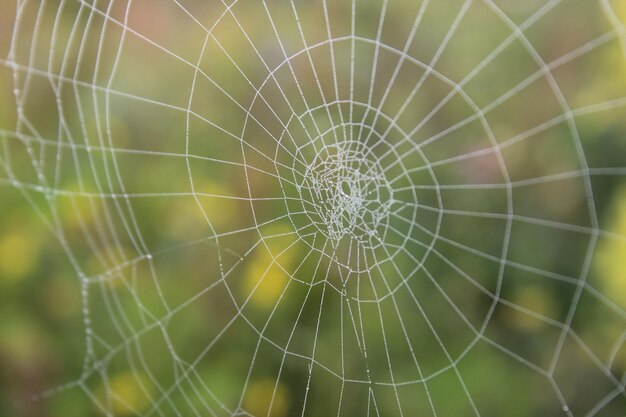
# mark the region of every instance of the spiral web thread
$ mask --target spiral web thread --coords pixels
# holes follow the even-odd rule
[[[623,123],[626,100],[624,84],[592,96],[584,89],[614,69],[597,61],[608,50],[622,65],[626,51],[625,28],[615,3],[553,0],[514,7],[514,1],[403,2],[391,0],[342,2],[186,2],[18,0],[8,56],[0,62],[12,72],[16,114],[14,126],[2,125],[1,184],[20,191],[67,254],[82,292],[85,345],[83,371],[77,379],[44,393],[43,399],[81,390],[104,415],[181,416],[198,415],[293,415],[435,415],[506,415],[521,400],[543,415],[616,415],[626,409],[626,375],[618,363],[625,353],[626,323],[623,295],[610,293],[593,271],[599,247],[626,243],[626,234],[601,223],[596,189],[624,180],[626,158],[604,161],[589,153],[584,130]],[[566,300],[560,311],[549,312],[511,298],[509,286],[528,281],[550,296]],[[146,403],[141,407],[116,391],[112,378],[122,369],[129,370]],[[508,315],[532,320],[536,333],[513,327],[508,339],[494,330]],[[606,336],[589,336],[580,325],[581,313],[612,325]],[[232,382],[210,377],[232,350],[238,362],[227,370]],[[191,225],[181,236],[159,220],[164,211]],[[269,380],[266,408],[256,409],[250,392],[259,392],[260,380]],[[494,33],[484,52],[463,37],[482,32]],[[568,243],[566,263],[541,263],[564,253],[544,251]],[[494,388],[508,384],[521,391],[500,401]],[[597,386],[581,397],[575,382],[590,377]],[[188,336],[180,328],[193,321],[206,323],[204,330]],[[556,38],[566,39],[557,54],[540,46]],[[551,159],[548,170],[532,165],[532,157]],[[477,351],[489,359],[473,369]],[[515,47],[524,57],[515,62],[508,53]],[[454,57],[462,53],[479,59],[457,62]],[[571,203],[583,216],[560,210]],[[568,27],[573,13],[581,27]],[[551,32],[561,17],[565,27]]]

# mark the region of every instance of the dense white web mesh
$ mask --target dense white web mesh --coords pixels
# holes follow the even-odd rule
[[[259,1],[21,0],[16,3],[8,56],[0,61],[13,77],[15,124],[2,121],[1,186],[20,191],[67,254],[83,297],[84,341],[82,373],[42,394],[40,401],[80,391],[102,415],[181,416],[360,416],[624,415],[626,408],[626,278],[623,267],[606,267],[626,245],[625,206],[600,196],[626,194],[626,61],[625,8],[622,2],[573,0],[527,1],[500,0]]]

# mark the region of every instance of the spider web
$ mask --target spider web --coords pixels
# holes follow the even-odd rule
[[[238,0],[233,2],[18,0],[8,55],[1,63],[13,76],[15,124],[2,126],[1,184],[20,191],[67,254],[83,301],[84,359],[80,376],[41,395],[48,399],[80,390],[102,415],[179,416],[341,415],[356,416],[623,415],[626,404],[626,300],[608,282],[623,279],[623,267],[607,277],[601,266],[609,248],[626,244],[625,228],[604,218],[620,212],[603,196],[616,193],[626,174],[624,112],[626,104],[625,30],[620,2],[561,0],[517,2],[510,0],[290,2]]]

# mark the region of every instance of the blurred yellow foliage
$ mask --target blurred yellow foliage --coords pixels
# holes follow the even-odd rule
[[[545,290],[537,286],[530,285],[519,289],[515,293],[513,297],[512,302],[519,306],[538,314],[549,318],[554,316],[555,306],[553,300]],[[515,310],[509,310],[513,312],[509,317],[509,321],[516,327],[530,332],[539,330],[547,323],[542,320],[523,312]]]
[[[135,415],[140,413],[145,410],[150,405],[154,386],[144,374],[136,371],[129,371],[112,376],[109,380],[108,387],[102,387],[99,391],[99,396],[104,405],[106,403],[105,398],[111,398],[110,406],[112,414],[118,416]]]
[[[99,208],[100,202],[96,201],[90,201],[89,197],[78,195],[80,196],[63,197],[58,199],[57,209],[60,220],[64,226],[73,229],[77,229],[80,227],[89,227],[97,217]],[[80,193],[80,188],[76,185],[72,185],[65,188],[67,192]],[[87,189],[82,192],[94,192],[91,190]]]
[[[275,226],[265,230],[264,236],[274,236],[265,239],[256,249],[247,269],[243,285],[244,294],[251,297],[251,302],[262,308],[270,308],[275,305],[290,279],[288,272],[290,269],[297,251],[292,248],[285,250],[294,241],[293,230],[285,226]]]
[[[235,228],[240,220],[237,203],[234,199],[216,197],[212,196],[228,196],[234,194],[228,187],[206,179],[198,179],[194,178],[194,187],[196,192],[200,194],[197,201],[191,197],[176,199],[169,208],[170,213],[167,220],[166,229],[170,236],[177,239],[187,239],[199,232],[203,237],[211,233],[211,226],[218,233]]]
[[[187,239],[191,236],[194,236],[194,232],[204,228],[208,229],[207,222],[201,210],[194,198],[186,197],[187,198],[176,199],[168,209],[171,213],[168,217],[165,227],[169,236],[176,239]]]
[[[218,229],[225,226],[233,226],[239,220],[238,213],[237,201],[229,198],[213,197],[201,197],[200,201],[202,208],[214,227]],[[233,196],[233,190],[226,184],[221,184],[204,178],[200,183],[196,182],[196,192],[214,196]],[[206,219],[202,216],[203,222],[206,223]]]
[[[117,286],[122,285],[122,281],[119,279],[120,275],[116,272],[123,274],[125,272],[123,266],[133,261],[138,255],[121,246],[112,245],[94,251],[87,263],[87,266],[85,271],[88,276],[93,276],[110,273],[111,274],[104,277],[110,285]]]
[[[626,241],[618,239],[602,239],[598,245],[596,256],[596,271],[599,277],[601,284],[604,288],[604,293],[612,300],[623,308],[626,308]],[[626,236],[626,184],[616,193],[611,213],[611,217],[609,221],[609,231],[622,236]]]
[[[0,236],[0,281],[6,283],[15,282],[29,275],[37,268],[39,260],[41,244],[37,238],[27,231],[13,231]]]
[[[626,2],[622,0],[612,0],[610,7],[615,14],[615,17],[618,21],[613,23],[617,26],[621,25],[622,28],[616,27],[617,32],[622,31],[620,34],[621,40],[622,53],[626,55],[626,33],[622,30],[626,29]],[[626,74],[622,73],[622,79],[626,79]],[[626,60],[623,59],[622,62],[625,67],[626,65]]]
[[[247,270],[244,285],[244,293],[250,296],[253,303],[263,308],[270,308],[276,303],[288,282],[289,278],[286,272],[277,264],[278,260],[274,261],[269,252],[264,248],[260,248],[255,254]],[[281,260],[285,257],[280,257]]]
[[[622,24],[626,25],[626,3],[622,0],[614,0],[613,3],[613,7],[615,10],[617,14],[617,16],[620,20]]]
[[[246,392],[244,399],[244,407],[247,412],[255,416],[283,417],[287,415],[289,404],[289,395],[284,385],[271,379],[264,379],[252,382]]]
[[[598,67],[605,69],[602,77],[589,78],[584,84],[580,84],[574,99],[570,104],[575,103],[576,106],[583,107],[617,99],[626,89],[626,35],[622,33],[621,38],[614,42],[610,42],[604,47],[600,49],[601,57],[599,62],[594,62],[590,67],[590,71],[596,71]],[[626,23],[626,2],[622,0],[606,0],[600,2],[604,9],[605,15],[617,32],[623,30]],[[582,59],[588,59],[583,55]]]

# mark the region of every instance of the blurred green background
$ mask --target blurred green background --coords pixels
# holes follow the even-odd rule
[[[411,1],[407,0],[311,1],[41,1],[1,2],[0,8],[0,415],[13,416],[301,416],[473,416],[626,416],[626,42],[624,1]],[[351,211],[344,207],[356,191],[338,192],[347,171],[358,188],[391,190],[389,207],[369,194]],[[365,148],[334,177],[325,172],[334,153]],[[341,240],[333,240],[327,218],[334,209],[341,215]],[[367,216],[384,212],[380,223]],[[315,174],[326,179],[312,187]]]

